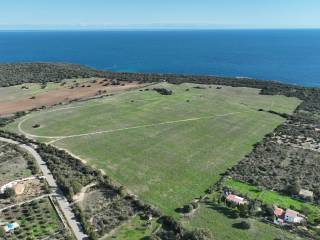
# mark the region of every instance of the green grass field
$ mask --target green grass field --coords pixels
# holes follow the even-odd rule
[[[141,218],[137,216],[136,216],[125,224],[124,224],[118,229],[111,234],[108,235],[108,237],[103,237],[102,240],[108,240],[112,239],[123,240],[129,240],[127,239],[134,240],[140,240],[144,238],[145,237],[149,236],[155,231],[156,231],[159,226],[159,224],[155,219],[150,221],[148,224],[147,221],[139,219]]]
[[[308,220],[312,221],[320,216],[320,208],[311,204],[291,198],[292,197],[281,195],[276,192],[266,190],[262,191],[257,188],[258,187],[253,186],[240,182],[231,179],[227,179],[225,185],[231,189],[238,191],[243,194],[248,196],[250,199],[254,200],[258,199],[262,201],[262,202],[271,206],[275,204],[276,205],[282,208],[293,208],[302,213],[307,214]]]
[[[33,135],[42,141],[49,142],[57,140],[51,144],[65,149],[87,161],[91,165],[104,170],[106,174],[127,187],[142,199],[160,208],[167,214],[178,216],[173,210],[203,194],[204,190],[216,182],[226,170],[240,160],[243,156],[251,151],[253,144],[261,140],[265,134],[274,131],[272,130],[285,120],[270,113],[256,111],[258,109],[273,110],[279,112],[291,113],[301,101],[283,96],[261,96],[258,89],[224,87],[220,90],[213,86],[206,86],[206,89],[195,89],[193,84],[171,85],[164,82],[158,85],[172,89],[175,93],[170,96],[164,96],[152,91],[143,91],[135,90],[115,95],[111,97],[80,103],[75,103],[61,109],[57,108],[33,113],[10,125],[7,129],[19,132],[18,125],[25,134]],[[40,124],[40,128],[31,128],[35,124]]]

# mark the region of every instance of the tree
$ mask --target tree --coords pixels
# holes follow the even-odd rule
[[[4,238],[5,237],[5,233],[3,228],[1,226],[0,229],[0,238]]]
[[[183,212],[186,213],[190,213],[193,209],[193,205],[189,204],[187,204],[183,206]]]
[[[15,190],[12,188],[6,188],[3,194],[4,197],[7,198],[14,198],[16,195]]]
[[[295,195],[299,194],[299,192],[301,188],[300,184],[298,180],[299,179],[295,179],[292,184],[287,186],[287,190],[285,191],[290,195]]]
[[[238,208],[240,217],[245,218],[249,217],[249,209],[247,204],[242,204],[238,205]]]
[[[75,180],[71,182],[73,193],[76,194],[80,192],[81,192],[83,186],[77,181]]]
[[[272,206],[268,205],[264,205],[263,208],[263,214],[267,217],[268,217],[269,220],[273,220],[274,215],[274,211]]]
[[[246,221],[241,221],[243,222],[236,223],[232,225],[234,227],[240,229],[246,230],[250,229],[251,225],[250,223]]]

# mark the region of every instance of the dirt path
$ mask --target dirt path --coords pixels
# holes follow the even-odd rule
[[[80,202],[83,201],[83,200],[85,196],[86,191],[90,188],[97,185],[97,182],[94,182],[82,188],[80,192],[72,197],[74,198],[73,199],[74,203]]]

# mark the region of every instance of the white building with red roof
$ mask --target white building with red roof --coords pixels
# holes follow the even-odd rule
[[[300,223],[304,221],[304,217],[301,216],[299,212],[289,209],[287,209],[285,213],[284,219],[286,222],[293,223]]]
[[[228,195],[226,199],[228,200],[226,201],[232,202],[238,205],[244,204],[248,202],[243,198],[236,195],[231,194],[229,195]]]

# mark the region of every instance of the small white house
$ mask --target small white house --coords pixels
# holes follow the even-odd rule
[[[227,201],[232,202],[238,205],[241,205],[247,203],[247,201],[243,198],[236,195],[231,194],[227,196]]]
[[[6,193],[4,192],[8,189],[14,188],[18,183],[18,181],[13,181],[4,185],[0,188],[0,194]]]
[[[311,191],[305,189],[301,189],[299,192],[299,196],[304,199],[313,199],[314,193]]]
[[[10,233],[14,232],[14,230],[20,227],[18,223],[12,223],[5,225],[3,228],[5,232],[6,233]]]
[[[304,219],[299,213],[299,212],[289,209],[287,209],[285,213],[284,219],[286,222],[293,223],[300,223],[304,221]]]

